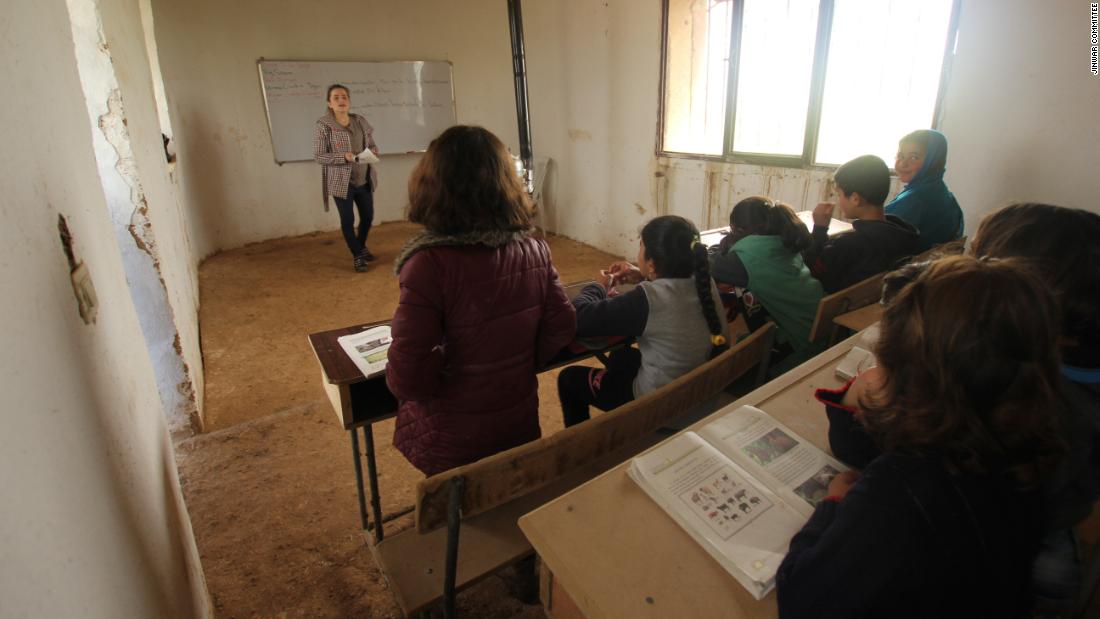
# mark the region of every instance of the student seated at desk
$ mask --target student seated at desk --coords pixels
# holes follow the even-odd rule
[[[739,302],[739,309],[751,331],[759,328],[769,317],[777,324],[777,345],[772,357],[773,365],[786,358],[777,368],[791,367],[812,355],[814,350],[809,341],[809,334],[823,291],[821,283],[811,275],[800,254],[811,246],[812,239],[805,226],[789,206],[776,203],[767,197],[755,196],[740,201],[730,212],[730,231],[710,253],[711,272],[717,282],[733,288]]]
[[[907,185],[885,208],[885,213],[897,216],[919,229],[918,252],[926,251],[932,247],[958,238],[962,235],[964,223],[961,209],[955,197],[948,189],[943,179],[945,172],[947,153],[947,139],[942,133],[932,130],[917,130],[903,137],[900,142],[895,164],[895,169],[901,182]]]
[[[904,287],[886,308],[876,349],[879,365],[839,391],[818,390],[818,397],[827,402],[830,447],[837,457],[864,470],[837,475],[829,485],[829,494],[794,539],[777,575],[778,605],[782,617],[1016,617],[1028,615],[1030,570],[1042,533],[1041,485],[1062,452],[1051,411],[1057,406],[1058,357],[1056,304],[1040,280],[1017,260],[981,261],[964,255],[937,260]],[[866,463],[868,440],[882,453]]]
[[[916,228],[896,216],[884,214],[883,204],[889,192],[890,182],[889,170],[883,160],[873,155],[864,155],[842,165],[834,175],[837,192],[837,203],[819,203],[813,210],[813,245],[803,253],[803,258],[814,277],[820,280],[827,294],[834,293],[875,275],[895,268],[900,261],[916,253],[919,234]],[[846,218],[852,219],[853,230],[830,237],[828,231],[833,212],[837,207]]]
[[[611,352],[606,369],[573,366],[562,370],[557,379],[565,426],[571,426],[589,419],[589,405],[608,411],[649,393],[694,369],[727,348],[728,326],[719,316],[720,300],[709,273],[706,248],[699,240],[698,231],[692,223],[682,217],[664,216],[651,220],[642,228],[637,266],[619,261],[600,274],[597,283],[587,285],[573,302],[577,311],[577,336],[628,336],[637,338],[638,348],[626,347]],[[639,284],[632,291],[609,298],[608,291],[617,282]]]
[[[1060,304],[1062,329],[1059,340],[1062,362],[1059,390],[1063,400],[1060,431],[1070,451],[1046,485],[1047,533],[1035,565],[1034,582],[1038,610],[1050,615],[1071,611],[1075,606],[1084,578],[1074,526],[1088,517],[1096,500],[1100,498],[1100,215],[1087,211],[1044,204],[1013,204],[989,215],[982,221],[971,247],[972,253],[979,256],[1028,259]]]
[[[554,269],[546,242],[532,236],[531,204],[502,141],[481,127],[455,126],[434,139],[409,180],[409,221],[423,224],[426,230],[409,240],[396,260],[401,296],[392,321],[392,338],[386,375],[388,387],[400,402],[393,443],[421,472],[431,475],[540,438],[536,371],[573,339],[576,315]]]

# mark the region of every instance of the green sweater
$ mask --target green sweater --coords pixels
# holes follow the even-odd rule
[[[750,235],[736,242],[731,249],[740,259],[748,273],[748,288],[776,323],[779,342],[788,342],[797,353],[810,351],[809,333],[820,301],[824,293],[821,283],[811,275],[798,252],[793,252],[785,248],[779,235]]]

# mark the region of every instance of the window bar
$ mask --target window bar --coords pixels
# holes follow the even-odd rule
[[[945,44],[944,55],[941,67],[941,73],[931,126],[938,129],[942,120],[943,104],[949,80],[957,43],[959,19],[959,15],[961,8],[961,0],[954,0],[952,7]]]
[[[834,8],[834,0],[821,0],[819,7],[819,18],[815,44],[814,63],[812,71],[802,161],[803,166],[812,166],[815,160],[817,143],[823,103],[823,96],[827,66],[829,44]]]
[[[733,4],[731,22],[730,50],[728,58],[727,89],[727,111],[723,144],[724,148],[724,155],[729,158],[734,152],[733,135],[735,122],[738,81],[738,74],[742,33],[744,18],[744,5],[746,0],[730,0]]]
[[[668,58],[670,9],[669,4],[671,0],[663,0],[662,5],[662,11],[661,22],[662,26],[661,37],[660,73],[657,95],[658,99],[658,114],[656,148],[656,154],[659,156],[665,153],[664,137],[665,131],[665,101],[667,85]]]

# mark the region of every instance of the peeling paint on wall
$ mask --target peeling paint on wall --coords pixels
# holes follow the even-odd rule
[[[120,249],[130,291],[157,379],[158,389],[171,432],[175,435],[189,432],[196,427],[198,410],[193,396],[189,396],[180,385],[193,383],[190,372],[178,345],[179,335],[160,265],[155,234],[149,216],[149,207],[142,185],[114,64],[94,2],[70,5],[71,14],[80,13],[86,25],[76,38],[79,73],[93,130],[93,141],[98,169],[110,217]]]
[[[720,194],[721,172],[709,164],[705,172],[703,219],[702,228],[707,229],[715,228],[714,222],[720,219],[719,213],[722,207]]]
[[[653,174],[654,181],[651,195],[655,206],[655,215],[659,216],[668,214],[668,195],[669,161],[667,158],[658,158],[656,162],[656,168]]]

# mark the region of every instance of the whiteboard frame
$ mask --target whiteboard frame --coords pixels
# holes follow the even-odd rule
[[[313,159],[288,160],[281,161],[276,158],[275,149],[275,142],[268,100],[263,75],[262,62],[310,62],[317,63],[340,62],[348,62],[366,64],[408,64],[430,62],[443,62],[447,64],[450,77],[451,99],[451,109],[454,122],[458,124],[457,109],[454,90],[454,66],[451,60],[422,60],[379,61],[341,60],[326,59],[322,60],[294,59],[282,59],[259,57],[256,62],[260,88],[267,123],[274,162],[281,167],[284,163],[313,162]],[[406,154],[416,154],[426,152],[427,148],[420,150],[406,151],[402,153],[383,153],[379,156]]]

